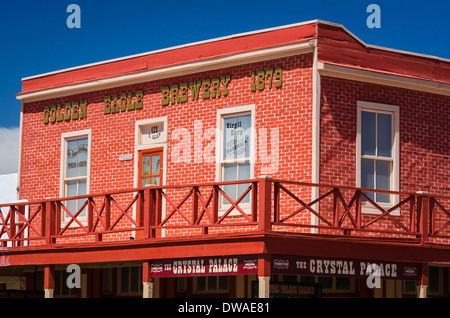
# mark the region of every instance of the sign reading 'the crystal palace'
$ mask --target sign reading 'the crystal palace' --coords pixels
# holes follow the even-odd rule
[[[370,265],[374,264],[379,268],[380,278],[385,279],[412,280],[420,280],[421,271],[421,267],[419,263],[410,263],[383,261],[375,261],[348,259],[338,259],[300,256],[274,255],[272,259],[272,273],[301,275],[312,276],[331,276],[342,277],[365,278],[369,275],[372,270]]]
[[[191,258],[177,259],[155,260],[151,261],[151,277],[177,277],[208,276],[231,275],[250,275],[257,274],[257,256],[253,255],[245,255],[243,256],[215,257]]]

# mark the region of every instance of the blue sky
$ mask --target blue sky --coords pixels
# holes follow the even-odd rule
[[[238,1],[234,0],[208,1],[154,1],[132,0],[125,1],[61,0],[34,1],[30,0],[0,0],[2,16],[0,23],[1,42],[0,59],[0,110],[0,132],[5,140],[7,135],[1,132],[11,130],[15,139],[20,115],[20,103],[15,96],[21,89],[21,78],[71,67],[207,39],[316,19],[342,24],[365,43],[442,57],[450,59],[450,28],[448,24],[450,0],[429,0],[425,1],[409,0],[344,0],[340,1],[332,0],[297,1],[278,0]],[[367,6],[373,3],[379,5],[381,10],[381,29],[369,29],[365,21],[370,14],[366,12]],[[65,23],[69,15],[66,11],[69,4],[78,4],[81,10],[81,29],[69,29]],[[0,174],[4,165],[0,159]],[[0,152],[4,149],[0,139]]]

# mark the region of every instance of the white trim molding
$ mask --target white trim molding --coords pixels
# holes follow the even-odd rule
[[[365,110],[373,112],[383,112],[392,115],[392,165],[390,179],[390,187],[389,191],[399,191],[400,187],[400,128],[399,121],[400,111],[399,106],[375,103],[371,102],[357,101],[357,124],[356,147],[356,187],[361,188],[361,112]],[[387,209],[392,207],[399,203],[399,199],[398,195],[391,195],[391,203],[387,204],[377,203],[382,207]],[[377,214],[381,213],[379,210],[371,206],[366,206],[362,205],[362,211],[366,213],[372,213]],[[399,211],[397,210],[390,214],[394,215],[398,215]]]
[[[407,89],[425,92],[442,95],[450,96],[450,84],[447,84],[433,81],[420,79],[404,76],[395,75],[372,71],[358,69],[350,67],[341,66],[319,62],[318,63],[318,67],[319,73],[323,76],[327,76],[363,82]]]
[[[73,94],[77,94],[111,88],[123,85],[130,85],[184,75],[193,73],[213,70],[228,67],[278,58],[309,53],[313,51],[313,43],[309,41],[304,42],[257,50],[204,60],[200,60],[173,66],[163,67],[156,69],[108,78],[104,79],[100,79],[83,83],[68,85],[35,91],[17,95],[17,99],[29,102],[46,99],[61,97]]]

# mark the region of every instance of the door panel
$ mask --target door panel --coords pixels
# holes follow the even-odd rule
[[[158,148],[156,149],[151,149],[139,151],[138,176],[138,187],[157,186],[162,185],[163,177],[163,148]],[[143,236],[142,231],[136,231],[136,238],[142,238]],[[141,215],[137,215],[137,220],[143,219]],[[160,231],[156,231],[158,237],[160,235]],[[137,211],[140,211],[139,207]],[[161,206],[158,207],[161,209]]]

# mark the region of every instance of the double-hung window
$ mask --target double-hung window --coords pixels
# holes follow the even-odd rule
[[[89,169],[90,147],[90,131],[79,132],[64,134],[62,138],[62,186],[61,193],[63,197],[73,197],[85,195],[88,193],[89,181]],[[79,199],[77,200],[67,200],[66,207],[73,215],[80,209],[86,200],[84,199]],[[78,220],[85,218],[87,209],[85,207],[78,216]],[[62,221],[68,221],[71,217],[66,213],[62,213]]]
[[[399,146],[398,107],[389,105],[380,104],[365,102],[358,102],[357,145],[357,186],[363,188],[380,190],[399,191]],[[367,192],[366,195],[373,201],[382,206],[392,206],[396,204],[398,200],[396,196],[388,193],[383,193]]]
[[[218,114],[218,124],[222,135],[218,139],[218,170],[219,180],[224,182],[241,180],[247,180],[253,178],[254,134],[254,106],[244,106],[240,107],[229,108],[220,110]],[[246,183],[244,184],[231,184],[223,186],[223,190],[229,196],[231,200],[236,201],[245,191],[250,185]],[[247,194],[239,203],[250,203],[250,194]],[[224,196],[220,205],[225,206],[230,203]]]

